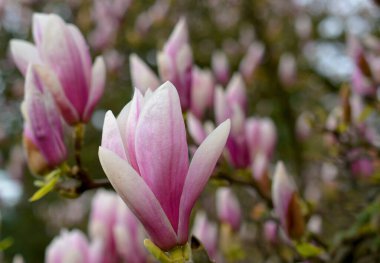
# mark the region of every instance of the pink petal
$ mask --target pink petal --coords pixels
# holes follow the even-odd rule
[[[127,122],[126,123],[126,131],[125,135],[126,139],[126,147],[128,155],[129,160],[131,165],[138,173],[140,172],[136,156],[136,144],[135,146],[136,129],[137,125],[142,108],[143,107],[144,99],[141,93],[138,89],[135,89],[135,91],[133,99],[132,99],[130,108]]]
[[[178,218],[179,204],[188,166],[188,150],[186,138],[186,133],[178,94],[175,88],[170,82],[166,82],[155,91],[145,103],[142,111],[140,115],[136,130],[135,141],[136,156],[141,174],[147,184],[156,196],[168,217],[175,231],[178,226]]]
[[[228,103],[227,102],[226,96],[222,88],[220,86],[216,88],[215,93],[215,97],[214,108],[216,123],[219,124],[226,120],[231,115]]]
[[[186,21],[184,18],[181,18],[179,22],[177,23],[164,48],[165,52],[172,56],[178,52],[180,48],[188,42],[188,31]]]
[[[291,199],[296,190],[295,184],[291,177],[288,176],[285,166],[282,162],[278,162],[275,170],[272,187],[272,198],[275,211],[285,229],[287,225],[287,214]]]
[[[97,57],[92,68],[91,86],[90,90],[89,99],[88,99],[85,111],[83,118],[86,123],[90,118],[97,103],[98,103],[102,96],[104,91],[106,78],[106,70],[105,63],[103,59],[103,57]]]
[[[130,54],[130,68],[133,87],[137,88],[144,94],[147,89],[149,88],[153,90],[155,90],[160,84],[160,82],[158,78],[155,73],[151,70],[147,64],[139,58],[136,54],[132,54],[131,56]]]
[[[42,42],[44,31],[49,20],[49,15],[47,14],[39,13],[35,13],[34,15],[33,13],[32,24],[33,38],[35,43],[38,48]]]
[[[10,43],[10,50],[14,61],[16,65],[22,74],[25,75],[29,64],[39,64],[41,63],[39,55],[36,47],[31,43],[26,41],[20,40],[11,40]]]
[[[128,163],[120,158],[112,152],[102,147],[99,147],[99,156],[101,164],[109,180],[117,192],[136,216],[144,226],[147,232],[154,243],[162,249],[169,249],[175,246],[177,242],[176,235],[166,215],[152,191],[149,188],[144,181]]]
[[[118,126],[120,131],[122,142],[123,140],[124,149],[127,149],[126,140],[126,134],[127,122],[129,114],[131,103],[130,101],[127,105],[125,105],[121,112],[118,115],[116,121],[117,119]],[[126,154],[128,158],[128,153],[126,150]]]
[[[197,199],[203,190],[224,148],[229,134],[231,125],[229,119],[218,126],[203,142],[195,153],[190,165],[184,186],[180,204],[180,217],[178,231],[178,239],[180,244],[187,243],[189,227],[189,220],[192,209]]]
[[[78,122],[79,122],[79,116],[77,112],[67,97],[60,83],[55,74],[51,71],[49,71],[50,73],[48,78],[47,78],[50,83],[47,87],[52,95],[60,111],[62,116],[68,124],[74,124]]]
[[[121,159],[127,160],[126,152],[125,151],[117,121],[116,120],[112,112],[111,111],[107,111],[104,121],[101,146],[113,152],[118,155]]]
[[[63,139],[63,130],[60,116],[56,108],[52,97],[46,88],[49,84],[47,80],[49,76],[47,71],[43,67],[35,65],[30,65],[27,72],[25,84],[26,89],[24,107],[24,112],[27,117],[26,121],[30,126],[30,130],[39,149],[45,158],[51,166],[55,166],[61,163],[67,156],[66,148]]]
[[[227,100],[230,106],[231,105],[238,104],[245,112],[247,109],[247,100],[246,87],[244,82],[240,74],[236,73],[235,73],[229,83],[226,90],[226,94]]]
[[[78,36],[79,33],[72,27],[67,26],[59,16],[55,15],[49,15],[49,21],[45,28],[40,52],[43,52],[42,56],[44,60],[56,73],[60,81],[66,96],[82,119],[89,95],[89,82],[91,71],[91,67],[87,65],[89,60],[84,57],[90,56],[87,54],[83,54],[87,48],[83,46],[84,40]]]

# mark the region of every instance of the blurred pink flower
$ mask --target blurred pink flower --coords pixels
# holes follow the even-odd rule
[[[283,163],[279,162],[276,167],[273,180],[272,189],[272,197],[274,208],[276,214],[280,220],[282,227],[287,236],[293,239],[297,239],[301,238],[304,233],[305,225],[304,219],[302,213],[299,199],[295,184],[291,177],[288,176],[287,172]]]
[[[216,195],[216,205],[218,217],[220,221],[224,223],[229,225],[233,231],[239,231],[242,220],[242,214],[240,205],[239,201],[235,195],[230,188],[222,187],[217,190]]]
[[[212,62],[212,69],[216,79],[218,83],[222,85],[226,85],[230,77],[230,70],[227,55],[221,51],[215,51],[212,55],[212,59],[211,64]]]
[[[201,242],[207,252],[209,257],[211,260],[215,260],[217,256],[218,242],[218,228],[216,224],[217,223],[210,222],[207,217],[206,213],[203,211],[199,211],[196,215],[194,221],[194,223],[192,231],[193,235]]]
[[[180,98],[182,110],[186,110],[189,109],[191,105],[191,97],[192,75],[193,60],[192,53],[189,43],[188,30],[186,21],[183,17],[177,24],[174,29],[168,40],[165,44],[163,50],[158,53],[157,58],[157,62],[161,79],[163,81],[171,81],[177,89]]]
[[[77,230],[68,231],[64,229],[59,236],[53,239],[53,240],[47,248],[46,250],[45,261],[47,263],[63,263],[67,262],[84,263],[102,263],[99,257],[99,251],[95,243],[92,245],[90,245],[86,237],[81,231]]]
[[[25,89],[25,98],[22,107],[22,111],[24,118],[24,146],[27,152],[28,164],[32,171],[38,174],[45,172],[57,166],[67,159],[67,152],[64,140],[63,128],[60,115],[51,95],[47,90],[58,83],[55,77],[47,68],[36,65],[30,65],[27,70],[26,74]]]
[[[202,118],[205,112],[208,108],[212,107],[214,99],[214,93],[215,85],[213,77],[210,71],[201,69],[197,67],[194,67],[192,73],[191,101],[191,109],[190,109],[193,114],[199,118]]]
[[[59,81],[56,85],[49,87],[64,119],[68,124],[73,125],[80,122],[87,122],[91,116],[95,106],[102,96],[105,84],[105,65],[102,57],[98,57],[93,65],[91,65],[91,57],[85,40],[77,27],[71,24],[67,24],[58,16],[54,14],[34,14],[33,19],[33,36],[35,45],[23,40],[12,40],[10,44],[11,52],[16,64],[21,72],[25,75],[28,64],[43,64],[50,68],[56,75]]]

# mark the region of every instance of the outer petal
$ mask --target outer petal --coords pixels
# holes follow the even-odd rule
[[[85,111],[83,118],[86,123],[90,118],[96,105],[99,101],[104,91],[106,79],[106,68],[105,63],[103,57],[97,57],[92,68],[91,87],[90,92]]]
[[[118,155],[121,159],[127,160],[127,158],[120,132],[117,122],[112,112],[111,111],[107,111],[104,121],[101,146],[113,152]]]
[[[24,107],[25,115],[28,115],[26,120],[30,125],[30,129],[37,144],[39,149],[43,154],[46,159],[51,166],[55,166],[61,163],[67,156],[66,148],[63,139],[63,131],[60,116],[55,106],[53,99],[46,89],[49,84],[48,79],[48,73],[42,68],[36,65],[30,65],[26,77],[26,90]]]
[[[82,46],[84,40],[80,42],[77,34],[75,34],[73,29],[67,26],[61,18],[56,15],[49,15],[49,21],[45,28],[41,45],[42,56],[44,60],[56,73],[62,85],[65,94],[82,119],[89,95],[89,89],[90,67],[86,66],[87,62],[84,58],[86,55],[82,54],[86,48]]]
[[[158,78],[154,72],[150,69],[148,65],[143,62],[136,54],[132,54],[129,59],[130,61],[130,72],[133,86],[137,88],[144,94],[147,89],[149,88],[153,90],[155,90],[160,84],[160,82]]]
[[[50,72],[49,76],[45,77],[48,82],[50,83],[47,87],[52,95],[60,111],[62,116],[68,124],[74,124],[78,122],[79,120],[79,116],[77,112],[67,97],[59,81],[56,76],[53,72],[46,69],[45,70],[46,72]]]
[[[124,145],[124,149],[127,149],[126,142],[126,134],[127,122],[129,114],[131,103],[130,101],[128,104],[124,106],[124,107],[118,115],[117,117],[117,121],[119,128],[122,140]],[[128,156],[127,150],[126,153]]]
[[[101,164],[106,174],[114,188],[132,211],[144,226],[147,232],[154,243],[162,249],[169,249],[175,246],[177,242],[175,233],[166,215],[155,196],[143,180],[126,161],[122,160],[114,153],[100,146],[99,151],[99,156]]]
[[[179,203],[188,167],[188,151],[185,127],[182,115],[178,94],[175,88],[170,82],[166,82],[155,91],[145,103],[137,124],[135,139],[135,145],[137,162],[142,176],[147,184],[156,196],[172,224],[173,228],[177,231],[178,221],[178,215]]]
[[[126,148],[129,160],[132,167],[139,173],[140,171],[137,161],[135,147],[136,149],[135,141],[136,133],[136,129],[140,114],[143,106],[144,100],[143,96],[142,95],[138,89],[135,89],[135,91],[133,99],[132,99],[130,108],[127,122],[126,123],[126,131],[125,135],[126,139]]]
[[[33,37],[34,41],[37,47],[41,44],[43,37],[44,31],[47,24],[48,24],[49,16],[48,14],[38,13],[34,13],[33,16],[32,23],[34,24],[32,25]]]
[[[14,61],[16,65],[22,74],[25,75],[29,64],[39,64],[41,63],[39,55],[36,47],[31,43],[26,41],[20,40],[11,40],[10,43],[10,50]]]
[[[208,136],[195,153],[190,165],[184,186],[180,204],[180,216],[178,232],[178,240],[181,245],[187,242],[188,236],[189,220],[192,208],[205,186],[224,148],[229,134],[231,125],[229,119],[220,125]]]
[[[186,21],[184,18],[181,18],[179,22],[177,23],[164,48],[165,52],[166,52],[172,56],[178,52],[180,48],[188,42],[188,31]]]

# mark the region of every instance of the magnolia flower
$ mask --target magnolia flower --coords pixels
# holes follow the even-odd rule
[[[92,240],[99,241],[98,248],[105,253],[100,253],[100,260],[102,263],[115,262],[121,257],[127,262],[136,263],[148,262],[147,252],[143,246],[144,233],[141,224],[117,194],[112,191],[98,190],[93,199],[92,204],[89,223],[89,233]]]
[[[88,122],[97,103],[100,99],[103,93],[105,82],[105,65],[102,58],[98,57],[93,65],[91,65],[91,59],[89,51],[84,38],[77,27],[71,24],[67,24],[58,16],[54,14],[34,14],[33,19],[33,36],[35,45],[23,40],[12,40],[10,46],[11,52],[18,68],[25,75],[28,64],[41,64],[45,65],[54,71],[59,81],[56,85],[49,87],[64,119],[68,124],[73,125],[80,122]]]
[[[130,71],[133,87],[138,88],[141,92],[143,95],[148,89],[152,90],[156,88],[160,85],[160,81],[156,75],[149,67],[144,61],[135,54],[131,54],[129,58],[130,66]]]
[[[117,258],[115,241],[113,233],[113,228],[115,225],[116,220],[118,196],[112,192],[103,190],[99,190],[94,196],[92,201],[90,217],[88,227],[90,236],[92,240],[101,240],[101,244],[102,248],[106,253],[102,255],[102,259],[101,262],[106,263],[110,263],[114,262]]]
[[[225,145],[230,129],[230,122],[226,121],[220,125],[204,140],[195,153],[189,166],[185,127],[182,115],[179,97],[176,89],[170,82],[166,82],[155,91],[147,91],[144,97],[137,89],[131,102],[127,104],[117,118],[109,111],[106,115],[103,130],[102,143],[99,149],[99,156],[101,164],[112,185],[143,225],[153,242],[162,249],[168,250],[176,246],[185,244],[188,239],[190,213],[195,202],[206,184]]]
[[[196,215],[194,221],[193,229],[192,230],[193,234],[202,244],[207,252],[208,255],[210,259],[215,260],[217,256],[218,242],[218,228],[216,224],[217,223],[210,222],[207,217],[206,213],[203,211],[199,211]]]
[[[240,74],[235,73],[228,85],[225,91],[220,87],[217,88],[215,94],[215,101],[214,106],[215,116],[217,123],[221,123],[226,119],[231,117],[236,109],[237,108],[243,112],[241,113],[245,113],[247,106],[247,99],[246,88],[242,78]]]
[[[304,234],[305,224],[301,209],[300,200],[296,188],[294,181],[289,177],[286,171],[284,164],[280,161],[277,165],[275,170],[272,188],[272,198],[275,211],[280,220],[282,228],[289,237],[295,239],[299,239]]]
[[[234,231],[238,231],[240,227],[242,219],[240,205],[238,200],[230,188],[222,187],[217,190],[216,195],[216,206],[219,220],[229,225]]]
[[[265,52],[265,48],[263,44],[259,42],[255,42],[250,45],[246,54],[242,60],[241,61],[239,66],[239,70],[246,81],[250,80],[254,73],[257,68],[261,62],[263,58]]]
[[[41,174],[54,168],[67,159],[67,150],[64,141],[64,136],[62,122],[58,111],[51,95],[48,91],[49,87],[55,84],[57,81],[52,73],[46,68],[36,65],[32,65],[27,68],[25,87],[25,98],[22,106],[22,110],[24,118],[24,131],[23,135],[25,148],[27,152],[29,166],[34,173]]]
[[[126,262],[131,263],[141,263],[148,262],[148,254],[143,244],[143,242],[145,235],[143,228],[141,224],[132,212],[126,205],[121,198],[117,197],[117,204],[116,219],[115,224],[113,227],[113,232],[115,240],[117,252]]]
[[[212,106],[214,98],[214,80],[212,75],[210,71],[206,70],[199,69],[198,67],[194,67],[192,73],[191,101],[191,112],[199,118],[203,118],[202,117],[207,109],[207,108]]]
[[[73,263],[100,263],[99,256],[99,251],[96,245],[90,245],[87,239],[83,233],[78,230],[74,230],[70,232],[64,229],[59,236],[54,239],[46,249],[45,262],[48,263],[64,263],[68,262]]]
[[[219,83],[223,85],[227,84],[228,81],[230,77],[230,71],[229,66],[228,59],[225,53],[221,51],[215,51],[212,55],[212,62],[211,60],[213,72],[218,83]]]
[[[189,109],[191,105],[191,96],[192,74],[192,68],[193,64],[192,53],[189,43],[188,36],[188,31],[185,19],[182,18],[177,24],[169,39],[164,46],[163,50],[158,53],[157,58],[157,62],[161,79],[163,81],[171,81],[177,89],[180,97],[181,105],[183,110]]]

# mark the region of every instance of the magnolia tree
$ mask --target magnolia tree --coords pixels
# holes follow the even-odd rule
[[[0,233],[0,251],[4,250],[5,260],[16,262],[78,263],[157,262],[376,262],[380,259],[379,230],[380,203],[378,166],[380,141],[378,89],[380,82],[380,40],[376,38],[379,10],[375,1],[359,4],[342,2],[316,1],[207,1],[201,4],[188,1],[181,3],[159,0],[147,8],[127,0],[97,1],[89,3],[69,1],[62,7],[47,3],[0,1],[0,14],[9,57],[2,72],[17,67],[20,75],[6,77],[12,93],[3,96],[6,102],[21,99],[22,128],[11,129],[10,117],[0,125],[0,143],[8,146],[3,158],[8,162],[7,175],[13,183],[22,184],[27,201],[19,200],[20,205],[4,210],[4,227]],[[39,218],[44,238],[50,239],[31,252],[22,248],[42,238],[32,226],[24,228],[22,234],[29,240],[19,239],[11,224],[19,221],[8,210],[22,211]],[[24,158],[30,170],[23,176],[22,165]],[[11,145],[20,140],[21,133],[23,151]],[[12,14],[16,19],[16,30],[10,24]],[[32,41],[28,40],[29,24]],[[15,81],[21,74],[23,82]],[[13,112],[10,103],[6,111]]]

